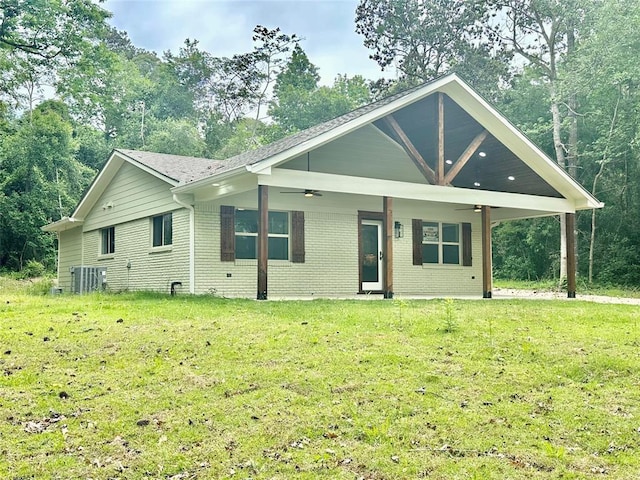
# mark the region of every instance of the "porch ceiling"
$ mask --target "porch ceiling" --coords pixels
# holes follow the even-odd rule
[[[486,137],[457,174],[450,182],[451,186],[469,189],[525,194],[530,195],[561,198],[561,194],[544,180],[505,146],[491,135],[487,133]],[[393,118],[431,170],[437,171],[438,154],[438,95],[431,95],[392,114]],[[482,134],[484,128],[474,119],[445,94],[444,99],[444,141],[445,175],[455,167],[456,162],[478,135]],[[381,119],[373,123],[396,143],[401,144],[396,133],[388,121]]]

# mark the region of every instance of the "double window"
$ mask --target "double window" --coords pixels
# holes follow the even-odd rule
[[[235,259],[257,259],[258,217],[258,210],[237,209],[235,212],[234,225],[235,223]],[[289,212],[268,211],[268,259],[273,260],[289,260]]]
[[[103,255],[115,254],[115,227],[111,226],[100,230],[101,242],[101,246],[100,253]]]
[[[437,222],[422,222],[422,255],[423,263],[434,264],[451,264],[456,265],[460,264],[460,224],[445,223]]]
[[[152,218],[152,246],[156,247],[172,245],[172,213],[167,213]]]
[[[412,219],[413,252],[413,265],[451,265],[472,266],[472,246],[471,223],[448,223],[417,219]]]

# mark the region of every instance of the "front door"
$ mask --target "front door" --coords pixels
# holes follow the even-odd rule
[[[383,230],[383,222],[378,220],[362,220],[361,227],[360,263],[361,281],[361,291],[382,291],[383,287],[383,280],[382,276],[383,268],[382,234]]]

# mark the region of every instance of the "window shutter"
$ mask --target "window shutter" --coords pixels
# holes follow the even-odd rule
[[[221,261],[235,261],[235,207],[222,205],[220,208],[220,241]]]
[[[291,226],[291,248],[292,256],[291,261],[294,263],[305,263],[305,242],[304,219],[304,211],[294,211],[290,213],[292,217]]]
[[[413,265],[423,265],[422,248],[422,238],[423,234],[422,221],[421,219],[412,219],[412,230],[413,252]]]
[[[471,223],[462,223],[462,266],[472,266],[472,250],[471,227]]]

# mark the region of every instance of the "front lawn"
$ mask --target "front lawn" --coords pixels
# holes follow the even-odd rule
[[[580,301],[454,301],[436,300],[263,302],[149,294],[34,296],[6,288],[0,294],[0,478],[183,479],[231,478],[236,479],[384,479],[429,478],[437,479],[634,478],[640,470],[640,311],[635,306],[594,304]]]

